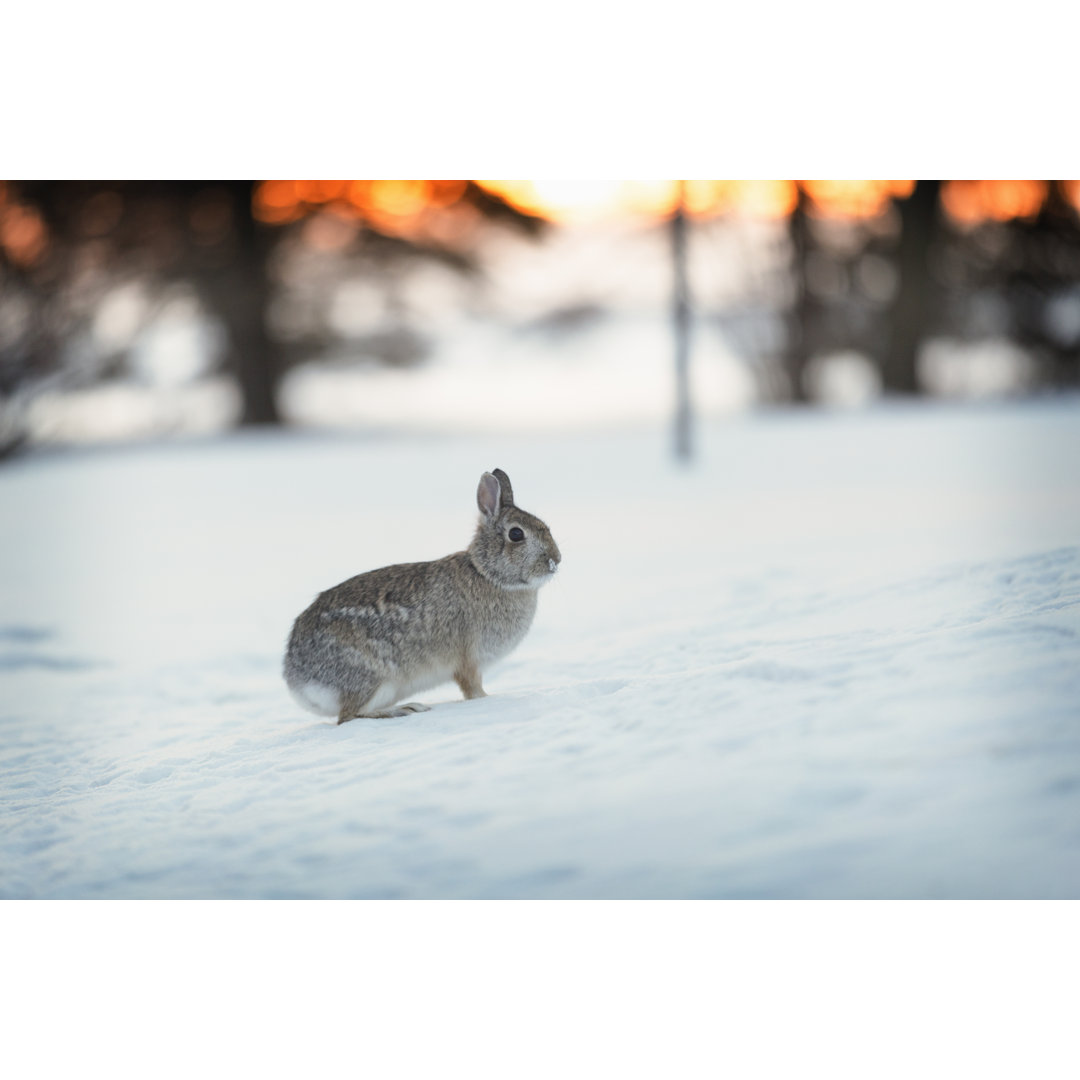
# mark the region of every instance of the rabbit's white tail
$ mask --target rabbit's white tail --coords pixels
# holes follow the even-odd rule
[[[290,684],[289,689],[294,699],[304,708],[319,715],[328,716],[338,716],[341,705],[339,692],[333,688],[317,681],[310,681],[300,684]]]

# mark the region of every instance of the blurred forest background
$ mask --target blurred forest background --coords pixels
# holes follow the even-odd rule
[[[358,426],[367,429],[524,429],[668,419],[686,432],[691,414],[710,416],[784,401],[852,408],[886,396],[990,397],[1048,392],[1080,385],[1080,181],[294,181],[0,182],[0,457],[37,445],[75,444],[214,432],[242,425]]]

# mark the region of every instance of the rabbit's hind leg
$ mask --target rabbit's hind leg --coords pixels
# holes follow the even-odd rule
[[[430,710],[430,706],[416,702],[378,709],[371,708],[378,696],[372,695],[366,699],[353,695],[344,695],[337,724],[339,725],[355,718],[385,719],[402,717],[416,713]]]
[[[355,718],[384,718],[390,714],[387,707],[392,705],[397,695],[392,684],[384,678],[375,673],[358,666],[349,673],[348,684],[341,694],[338,718],[339,725]]]
[[[367,716],[373,718],[396,718],[430,710],[431,706],[417,702],[412,702],[365,714]]]

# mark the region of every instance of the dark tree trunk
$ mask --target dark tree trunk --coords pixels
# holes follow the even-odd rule
[[[809,361],[810,343],[810,325],[812,317],[812,304],[807,283],[806,265],[811,243],[807,213],[807,196],[800,185],[796,204],[789,220],[789,238],[792,254],[791,273],[794,295],[791,312],[788,321],[787,351],[786,364],[792,398],[798,402],[806,402],[808,398],[804,375]]]
[[[671,220],[671,233],[674,283],[673,290],[673,316],[675,343],[676,402],[674,428],[674,446],[677,459],[686,462],[692,457],[691,409],[689,380],[690,326],[690,305],[687,260],[687,220],[682,182],[680,182],[679,202]]]
[[[918,392],[917,358],[919,347],[929,331],[932,303],[930,268],[930,253],[937,241],[940,227],[940,180],[919,180],[910,197],[900,202],[901,232],[898,255],[899,284],[889,317],[889,337],[884,350],[883,383],[886,391],[896,394],[914,394]]]
[[[1017,220],[1009,224],[1013,236],[1011,265],[1002,276],[1001,292],[1010,314],[1011,336],[1041,363],[1044,381],[1056,389],[1073,388],[1080,384],[1080,333],[1055,323],[1052,305],[1071,295],[1080,276],[1080,233],[1077,229],[1076,212],[1058,181],[1048,181],[1047,197],[1034,221]]]
[[[222,270],[218,284],[206,298],[226,326],[229,344],[229,364],[239,383],[243,405],[241,423],[245,425],[276,424],[282,423],[275,395],[282,369],[280,346],[269,333],[268,318],[272,292],[267,263],[272,244],[266,229],[252,217],[252,200],[255,184],[249,180],[228,183],[236,240],[235,256]]]

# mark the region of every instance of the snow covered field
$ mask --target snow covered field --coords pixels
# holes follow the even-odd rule
[[[33,456],[0,468],[0,896],[20,897],[1080,897],[1080,401],[1003,406],[881,408],[861,415],[769,414],[718,423],[704,431],[699,463],[680,471],[659,434],[483,435],[370,439],[285,433],[181,445]],[[280,654],[292,620],[317,592],[361,570],[457,551],[471,536],[478,476],[496,465],[510,473],[520,505],[548,521],[565,557],[558,578],[541,593],[537,622],[521,648],[485,680],[490,698],[464,703],[452,684],[422,696],[438,708],[400,721],[357,720],[341,727],[299,711],[280,680]]]

